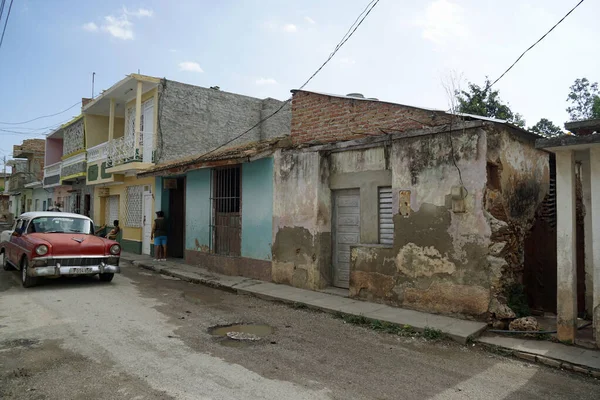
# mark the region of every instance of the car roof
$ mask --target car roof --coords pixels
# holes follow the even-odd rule
[[[20,219],[30,219],[38,217],[64,217],[77,218],[91,220],[91,218],[80,214],[71,213],[57,212],[45,211],[47,212],[28,212],[24,213],[19,216]]]

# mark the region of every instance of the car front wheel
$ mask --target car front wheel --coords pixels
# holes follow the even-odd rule
[[[114,276],[114,273],[100,273],[99,276],[100,281],[105,282],[111,282]]]
[[[23,287],[28,288],[36,285],[37,281],[37,279],[28,275],[28,268],[29,270],[28,262],[27,258],[24,258],[21,265],[21,271],[22,283]]]

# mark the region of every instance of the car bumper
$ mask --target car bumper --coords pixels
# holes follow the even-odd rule
[[[65,267],[58,265],[41,267],[31,268],[28,269],[28,275],[35,277],[50,277],[80,275],[90,275],[106,273],[120,273],[120,266],[104,264],[103,265],[91,266],[73,266]]]

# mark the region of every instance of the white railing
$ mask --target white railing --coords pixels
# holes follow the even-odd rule
[[[67,167],[67,166],[86,161],[86,152],[82,152],[62,160],[62,167]]]
[[[142,161],[142,146],[136,148],[135,143],[135,139],[133,135],[127,135],[125,136],[108,142],[107,155],[107,166],[112,167],[134,161]]]
[[[53,164],[52,164],[44,168],[44,178],[47,177],[56,175],[60,175],[61,171],[62,162],[58,162]]]
[[[87,154],[88,162],[93,162],[101,160],[107,158],[108,142],[105,142],[101,144],[88,149]]]

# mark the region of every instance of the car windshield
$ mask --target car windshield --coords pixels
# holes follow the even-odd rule
[[[42,217],[34,218],[30,223],[28,227],[28,233],[75,233],[90,234],[92,225],[91,221],[87,219],[57,216],[55,217]]]

